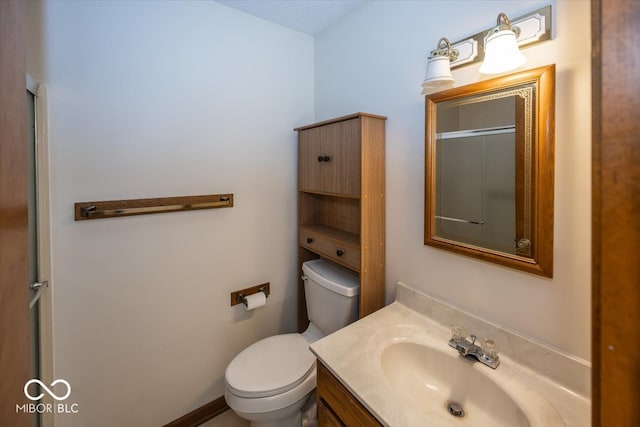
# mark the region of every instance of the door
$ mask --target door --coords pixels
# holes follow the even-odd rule
[[[593,226],[592,284],[593,294],[592,315],[593,393],[593,427],[636,426],[640,417],[640,365],[637,360],[640,349],[640,267],[638,251],[640,245],[640,128],[638,113],[640,107],[640,85],[637,77],[640,73],[640,2],[636,0],[592,0],[592,27],[593,167]]]
[[[31,415],[16,411],[16,405],[26,403],[23,388],[30,375],[30,346],[29,339],[28,280],[27,163],[25,144],[26,138],[25,55],[25,36],[24,32],[26,3],[19,0],[2,0],[0,4],[0,100],[0,187],[0,373],[2,377],[0,384],[0,424],[15,427],[26,427],[30,425]]]

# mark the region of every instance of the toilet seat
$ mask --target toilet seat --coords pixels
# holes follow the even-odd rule
[[[248,418],[247,414],[266,414],[281,410],[284,408],[290,407],[305,398],[316,388],[317,380],[317,375],[315,366],[299,385],[281,394],[265,397],[246,398],[235,395],[230,389],[228,384],[226,384],[225,391],[225,399],[228,405],[239,415],[244,418]]]
[[[295,388],[307,380],[310,375],[315,372],[315,363],[316,359],[309,349],[309,343],[302,335],[297,333],[272,336],[261,340],[246,348],[236,356],[226,369],[225,376],[226,385],[229,392],[238,397],[251,398],[261,398],[279,395],[287,392]]]

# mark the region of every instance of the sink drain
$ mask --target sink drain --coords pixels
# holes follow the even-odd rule
[[[456,417],[464,417],[465,413],[464,414],[464,410],[461,405],[456,402],[450,401],[446,403],[446,405],[448,412],[452,415]]]

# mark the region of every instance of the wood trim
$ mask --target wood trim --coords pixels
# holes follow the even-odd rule
[[[0,426],[25,427],[32,425],[32,415],[16,411],[16,405],[31,403],[24,395],[23,388],[30,377],[30,355],[28,296],[28,248],[27,157],[25,66],[26,62],[25,33],[26,2],[18,0],[1,0],[0,5],[0,371],[2,378],[0,382]]]
[[[535,141],[533,188],[533,195],[532,208],[536,212],[532,223],[533,231],[532,254],[536,263],[535,273],[549,278],[553,278],[554,264],[553,250],[554,234],[554,197],[555,187],[554,183],[555,171],[555,64],[547,67],[545,71],[540,75],[534,119],[537,126],[536,130]]]
[[[79,202],[74,205],[75,221],[110,218],[127,216],[173,212],[219,208],[226,208],[233,207],[233,194],[224,194],[173,197],[106,201],[86,202]],[[84,213],[87,208],[93,208],[92,214],[88,215]]]
[[[601,242],[600,231],[601,233],[600,214],[601,206],[600,171],[601,161],[600,157],[601,141],[600,119],[601,115],[601,84],[602,80],[601,71],[601,56],[600,51],[601,27],[600,18],[601,0],[592,0],[591,4],[592,58],[591,70],[592,86],[592,230],[592,273],[591,341],[592,363],[591,379],[592,387],[591,397],[592,401],[591,409],[592,427],[601,427],[600,403],[600,379],[601,371],[600,348],[601,344],[600,327],[601,323],[600,314],[601,285],[600,278],[601,267],[600,262]]]
[[[360,282],[366,284],[365,292],[360,292],[359,305],[359,317],[361,318],[383,307],[385,302],[385,212],[386,208],[385,193],[385,122],[377,118],[363,117],[361,121],[361,193],[360,208],[361,212],[360,247]]]
[[[640,35],[637,30],[640,25],[640,2],[633,0],[608,1],[592,0],[592,9],[592,363],[592,423],[593,427],[637,425],[640,414],[640,366],[637,362],[637,355],[640,351],[640,288],[639,284],[640,268],[637,255],[640,242],[640,153],[638,110],[640,105],[637,77],[640,73]]]
[[[230,409],[223,396],[222,396],[214,400],[165,425],[162,427],[196,427]]]
[[[353,114],[342,116],[335,118],[303,126],[294,129],[294,131],[297,131],[309,129],[343,121],[350,120],[355,118],[364,117],[377,118],[375,119],[387,120],[386,116],[377,115],[368,113],[359,112]]]

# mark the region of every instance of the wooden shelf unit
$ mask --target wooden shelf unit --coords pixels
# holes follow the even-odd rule
[[[298,265],[300,277],[302,262],[321,257],[359,273],[360,281],[359,316],[363,317],[384,306],[385,285],[384,280],[385,250],[385,117],[363,113],[357,113],[301,127],[295,129],[298,133],[298,214],[299,236]],[[300,279],[298,290],[298,330],[303,331],[308,325],[304,295],[304,284]]]

